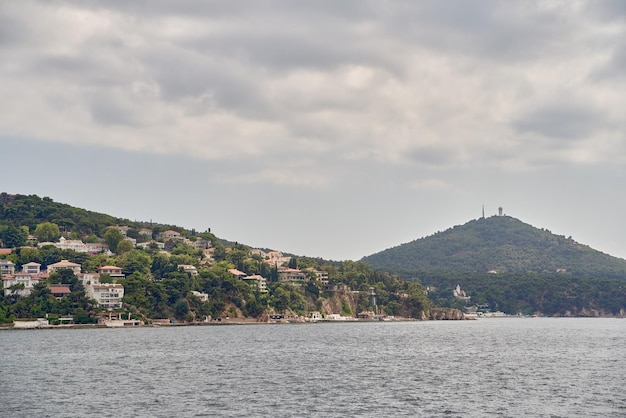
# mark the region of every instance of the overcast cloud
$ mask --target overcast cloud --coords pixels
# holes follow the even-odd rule
[[[478,217],[483,203],[495,214],[498,205],[522,221],[547,228],[614,255],[626,258],[625,185],[626,137],[626,1],[362,1],[39,1],[15,0],[0,3],[0,138],[4,143],[5,175],[15,173],[2,189],[8,192],[47,195],[55,200],[134,219],[149,219],[201,229],[211,225],[218,236],[250,244],[332,259],[357,258]],[[115,203],[101,198],[102,190],[117,194]],[[78,172],[90,172],[73,184],[66,181]],[[108,166],[94,163],[105,154],[113,159]],[[21,151],[30,154],[31,164],[25,171]]]

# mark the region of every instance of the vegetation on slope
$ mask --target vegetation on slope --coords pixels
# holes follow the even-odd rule
[[[494,216],[489,218],[473,220],[465,224],[364,258],[365,262],[376,268],[414,278],[431,289],[429,296],[437,305],[463,308],[467,305],[487,305],[490,310],[500,310],[510,314],[579,315],[623,315],[626,308],[626,261],[597,251],[576,242],[570,237],[558,236],[547,230],[535,228],[509,216]],[[470,302],[453,298],[452,290],[458,283],[471,297]]]
[[[429,296],[437,305],[455,307],[461,309],[473,305],[484,306],[487,311],[501,311],[512,314],[559,316],[624,316],[626,308],[626,283],[620,280],[604,278],[573,277],[566,274],[507,274],[503,275],[485,274],[470,274],[472,275],[436,276],[428,276],[421,278],[421,282],[428,285],[430,289]],[[459,284],[469,297],[469,301],[453,298],[453,288]]]
[[[365,262],[378,269],[411,276],[485,273],[489,271],[495,271],[499,273],[553,273],[564,270],[573,276],[612,278],[626,279],[626,260],[613,257],[576,242],[570,237],[558,236],[547,230],[535,228],[514,218],[506,216],[494,216],[471,221],[425,238],[416,240],[363,258]]]
[[[41,264],[43,268],[64,259],[81,264],[84,272],[96,272],[99,266],[112,265],[121,267],[126,278],[116,280],[125,287],[123,311],[142,319],[168,318],[188,321],[229,316],[234,317],[260,318],[269,313],[293,312],[302,316],[311,310],[326,313],[348,313],[353,316],[369,308],[368,289],[373,286],[377,294],[377,310],[390,315],[421,317],[433,306],[418,283],[402,280],[397,276],[373,270],[365,262],[332,262],[310,258],[292,258],[291,267],[311,268],[328,272],[328,284],[313,280],[291,283],[278,282],[277,268],[265,262],[260,255],[252,253],[250,247],[236,243],[231,245],[208,232],[197,233],[178,227],[134,222],[54,202],[48,198],[0,194],[0,237],[5,247],[13,247],[14,251],[6,257],[20,269],[23,264],[33,261]],[[17,318],[40,317],[47,313],[58,316],[73,315],[76,322],[94,322],[99,309],[93,300],[88,300],[76,276],[68,271],[61,275],[53,275],[49,281],[66,284],[71,288],[71,294],[59,300],[52,298],[45,284],[37,285],[29,296],[8,295],[0,298],[0,322],[9,322]],[[108,243],[114,254],[94,254],[64,250],[48,244],[38,249],[27,237],[37,231],[42,239],[57,238],[62,234],[66,237]],[[171,228],[189,239],[165,241],[165,253],[152,244],[143,249],[130,247],[119,231],[106,227],[113,225],[128,225],[128,236],[144,242],[157,237],[158,232]],[[268,292],[261,292],[228,271],[233,267],[249,275],[259,274],[268,279]],[[205,252],[190,245],[200,239],[210,242],[213,252],[210,260]],[[183,270],[179,265],[194,265],[198,271],[197,276]],[[144,236],[138,233],[140,227],[150,227],[153,236]],[[209,294],[209,300],[203,303],[192,291]],[[338,304],[343,312],[332,312],[327,310]],[[104,276],[101,280],[113,280]]]

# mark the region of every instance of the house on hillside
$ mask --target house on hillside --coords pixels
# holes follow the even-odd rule
[[[85,243],[88,253],[93,254],[105,253],[110,250],[109,249],[108,245],[104,243]]]
[[[51,296],[57,299],[61,299],[71,293],[71,291],[68,285],[64,284],[52,284],[48,285],[49,291],[50,289]]]
[[[94,284],[85,286],[85,291],[88,297],[95,300],[99,307],[105,308],[110,310],[115,309],[121,309],[122,305],[122,299],[124,295],[124,288],[121,284],[113,283],[107,283],[105,284]]]
[[[198,271],[196,267],[192,265],[183,264],[179,264],[178,267],[178,269],[183,269],[184,272],[187,273],[191,274],[193,276],[198,275]]]
[[[81,271],[81,265],[71,262],[67,260],[63,260],[59,262],[47,266],[47,270],[48,274],[49,274],[55,271],[62,270],[72,270],[74,274],[78,275]]]
[[[154,241],[148,241],[150,242],[137,243],[136,246],[140,248],[146,249],[152,247],[150,246],[155,245],[157,249],[162,250],[164,250],[165,246],[166,245],[162,242]]]
[[[80,283],[84,286],[92,284],[100,284],[99,278],[99,274],[97,273],[79,273],[77,276]]]
[[[278,273],[278,278],[280,282],[304,281],[307,279],[305,273],[298,269],[288,268],[279,268]]]
[[[228,270],[229,272],[238,278],[242,279],[247,276],[247,274],[243,272],[233,268]]]
[[[39,263],[34,262],[30,262],[22,265],[22,272],[27,274],[34,275],[40,274],[41,270],[41,264]]]
[[[271,251],[267,253],[266,252],[267,258],[265,261],[268,264],[272,266],[281,266],[289,263],[292,257],[288,256],[283,256],[282,252],[276,251]]]
[[[17,273],[17,274],[5,276],[2,277],[4,293],[6,297],[7,296],[14,294],[22,296],[27,296],[31,294],[32,290],[36,284],[40,283],[43,279],[39,277],[26,273]],[[23,288],[13,291],[9,288],[16,285],[19,285],[23,285]]]
[[[250,275],[252,276],[247,276],[242,279],[247,283],[254,289],[259,292],[263,293],[267,293],[268,292],[267,287],[267,280],[261,276],[259,275]]]
[[[138,230],[138,234],[144,236],[152,236],[152,229],[144,228],[142,228]]]
[[[3,260],[0,260],[0,275],[4,276],[7,275],[13,275],[15,271],[15,264],[8,260]]]
[[[191,293],[203,302],[209,301],[208,300],[209,296],[207,293],[203,293],[196,291],[191,291]]]
[[[315,280],[320,282],[324,284],[328,283],[329,278],[328,273],[327,271],[312,269],[314,268],[307,268],[303,270],[304,273],[310,276],[314,276]]]
[[[59,238],[59,242],[54,244],[56,247],[62,250],[72,250],[76,252],[83,253],[87,253],[88,249],[86,245],[80,240],[69,240],[63,237]]]
[[[125,274],[122,272],[122,268],[116,266],[108,265],[106,266],[102,266],[97,269],[99,275],[100,274],[107,274],[113,279],[121,279],[125,278]]]
[[[158,234],[158,239],[166,240],[171,239],[182,239],[182,235],[178,232],[173,230],[168,230],[162,232]]]
[[[470,297],[466,295],[466,293],[465,291],[461,289],[460,285],[457,284],[456,288],[453,290],[453,294],[454,298],[462,300],[470,300]]]
[[[128,230],[131,228],[127,226],[122,226],[116,225],[114,226],[108,226],[107,229],[115,229],[119,231],[122,235],[127,236]]]

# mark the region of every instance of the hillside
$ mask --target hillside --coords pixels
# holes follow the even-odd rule
[[[420,285],[370,268],[367,264],[349,261],[333,262],[303,257],[286,257],[217,238],[210,231],[198,232],[177,226],[131,221],[58,203],[48,197],[1,194],[0,199],[0,276],[4,288],[0,298],[0,324],[23,318],[72,316],[75,323],[96,323],[99,315],[111,309],[140,321],[171,320],[194,323],[229,318],[238,321],[267,321],[270,315],[289,315],[291,320],[302,320],[310,314],[355,316],[360,313],[411,317],[440,319],[441,315],[428,298]],[[374,288],[376,296],[374,303],[369,295]],[[101,292],[96,295],[96,289],[114,289]],[[34,271],[23,271],[29,265]]]
[[[570,238],[553,234],[547,230],[536,228],[517,219],[507,216],[493,216],[470,221],[465,224],[365,257],[361,260],[375,268],[408,276],[472,274],[476,273],[497,272],[498,274],[551,273],[559,272],[578,277],[583,276],[622,279],[626,280],[626,260],[610,256],[579,243]]]

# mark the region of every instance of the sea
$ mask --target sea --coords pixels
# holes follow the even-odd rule
[[[362,322],[259,325],[230,325],[112,329],[56,329],[0,331],[0,417],[445,417],[626,417],[626,319],[590,318],[495,318],[470,321]]]

